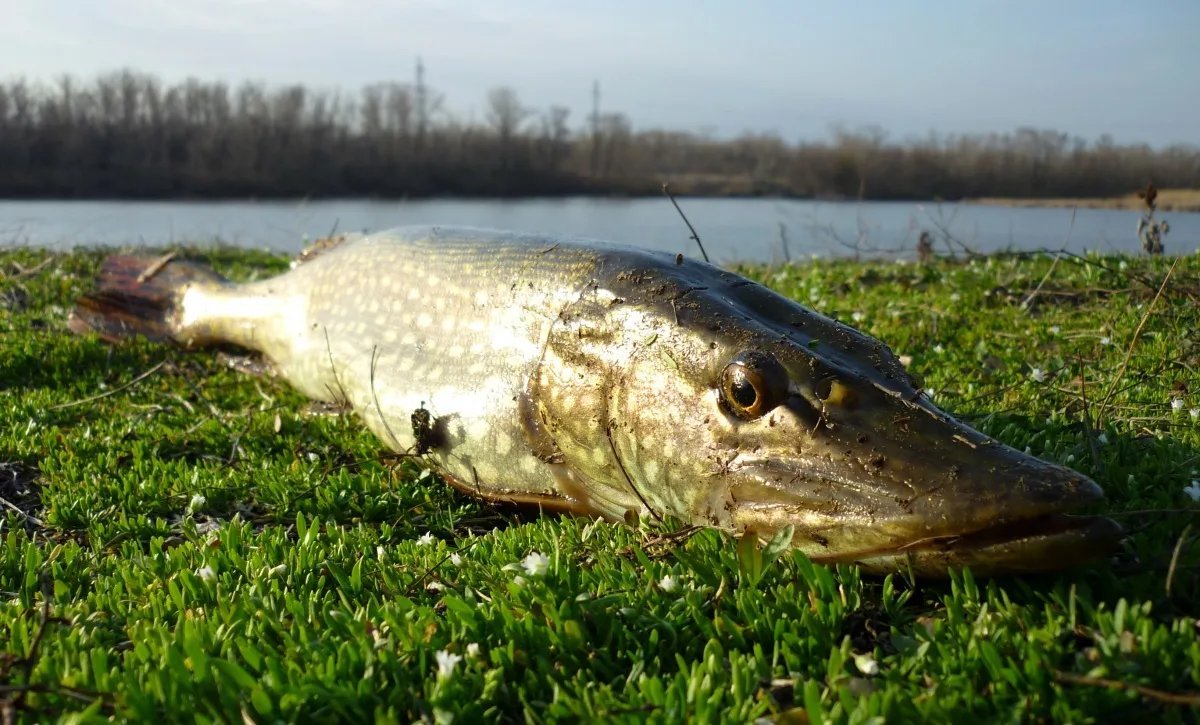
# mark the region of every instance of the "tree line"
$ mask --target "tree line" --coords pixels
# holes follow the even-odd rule
[[[443,95],[425,84],[420,68],[414,82],[374,83],[354,93],[252,83],[236,85],[192,79],[169,85],[148,74],[123,70],[84,82],[68,76],[47,84],[18,79],[0,82],[0,196],[78,198],[512,196],[583,194],[653,194],[667,181],[680,194],[889,199],[1097,196],[1120,195],[1152,181],[1160,187],[1200,187],[1200,149],[1190,146],[1119,145],[1106,136],[1091,142],[1060,132],[1028,128],[992,135],[930,135],[923,139],[892,141],[881,128],[835,129],[828,141],[791,143],[776,134],[747,134],[731,140],[672,130],[635,130],[627,115],[594,107],[581,123],[573,123],[568,107],[529,108],[512,88],[495,88],[486,95],[482,119],[465,118],[448,109]]]

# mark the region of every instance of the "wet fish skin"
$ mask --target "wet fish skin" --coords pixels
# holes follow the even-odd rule
[[[792,544],[819,561],[856,561],[872,572],[908,569],[942,576],[947,566],[970,564],[979,572],[1048,570],[1086,561],[1113,549],[1121,532],[1109,519],[1064,516],[1063,512],[1103,497],[1099,487],[1080,473],[1024,455],[953,420],[923,397],[887,346],[739,276],[701,262],[614,245],[465,229],[421,228],[375,234],[342,243],[279,277],[242,286],[203,280],[179,286],[166,322],[173,340],[188,346],[227,341],[262,352],[290,383],[312,398],[348,404],[387,446],[402,453],[418,451],[455,486],[477,496],[619,519],[632,512],[767,536],[788,524],[796,528]],[[428,411],[427,425],[417,425],[418,411]]]

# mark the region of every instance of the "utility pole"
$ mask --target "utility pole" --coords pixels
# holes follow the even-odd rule
[[[418,55],[416,63],[415,97],[416,105],[417,125],[415,143],[418,150],[422,150],[424,146],[427,127],[428,113],[427,91],[424,79],[424,68],[422,60]]]
[[[590,168],[592,177],[597,176],[599,168],[600,138],[599,106],[600,102],[600,86],[598,80],[594,80],[592,91],[592,106],[591,121],[592,133],[591,156]]]

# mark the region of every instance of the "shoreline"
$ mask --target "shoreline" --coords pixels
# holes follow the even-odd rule
[[[1118,197],[1049,198],[1045,199],[1023,198],[988,197],[973,199],[963,199],[965,203],[994,206],[1005,206],[1017,208],[1065,208],[1106,209],[1136,211],[1144,209],[1144,201],[1132,193],[1127,195]],[[1159,189],[1156,209],[1160,212],[1200,212],[1200,189]]]

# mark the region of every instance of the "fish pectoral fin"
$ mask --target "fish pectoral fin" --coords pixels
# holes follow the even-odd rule
[[[478,486],[462,480],[443,471],[439,473],[452,487],[469,496],[487,501],[494,504],[509,504],[522,507],[530,507],[552,512],[582,515],[596,515],[594,511],[587,505],[557,491],[540,492],[524,490],[500,490],[489,487]]]
[[[534,401],[532,393],[527,389],[518,396],[518,408],[521,426],[525,440],[531,454],[543,462],[551,464],[561,464],[564,460],[563,453],[551,434],[545,420],[544,410]]]

